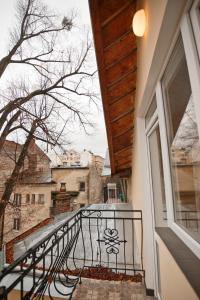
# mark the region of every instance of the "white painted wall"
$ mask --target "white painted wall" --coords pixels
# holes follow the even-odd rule
[[[163,0],[140,0],[138,6],[140,8],[144,8],[147,18],[147,29],[143,38],[138,39],[138,63],[136,103],[136,108],[133,155],[132,172],[132,191],[131,196],[132,204],[134,209],[142,209],[143,213],[144,237],[144,250],[143,254],[144,264],[144,268],[146,272],[146,283],[147,287],[156,290],[156,279],[155,275],[156,269],[156,261],[154,249],[155,242],[154,237],[154,226],[153,207],[151,202],[146,143],[144,119],[145,114],[154,92],[156,84],[158,81],[171,45],[186,4],[186,0],[177,1]],[[162,259],[162,270],[163,274],[168,261],[171,270],[175,269],[176,280],[171,280],[169,286],[165,284],[166,277],[171,274],[163,275],[161,279],[161,284],[164,289],[164,299],[168,300],[175,299],[185,299],[187,298],[169,298],[169,290],[177,289],[177,281],[184,285],[185,295],[191,295],[188,299],[197,299],[193,297],[194,293],[189,284],[183,278],[184,276],[180,269],[176,266],[169,252],[166,248],[164,244],[161,244],[160,251],[160,255]]]
[[[158,236],[157,238],[159,255],[160,259],[160,266],[161,288],[161,296],[162,300],[170,300],[174,299],[179,300],[196,300],[200,299],[198,298],[188,282],[186,278],[173,258],[163,242]]]

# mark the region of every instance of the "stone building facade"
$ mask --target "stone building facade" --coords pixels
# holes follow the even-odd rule
[[[63,162],[63,165],[58,167],[50,168],[50,159],[33,141],[31,144],[21,172],[9,203],[6,208],[4,227],[4,244],[43,221],[58,214],[77,209],[88,204],[101,202],[102,180],[101,175],[103,164],[103,158],[85,151],[84,167],[77,165],[67,166]],[[15,164],[15,160],[19,155],[22,148],[22,145],[10,141],[6,141],[4,148],[0,156],[0,162],[1,196],[3,191],[5,182],[10,176]],[[79,152],[75,152],[77,157],[79,157]]]
[[[71,196],[71,209],[77,209],[83,206],[88,205],[93,203],[97,203],[101,202],[102,180],[101,174],[103,166],[103,158],[99,156],[93,155],[91,159],[87,166],[75,166],[71,167],[69,166],[59,166],[52,168],[52,178],[56,183],[56,188],[55,192],[60,191],[61,185],[64,185],[66,189],[66,193]]]
[[[36,145],[35,141],[33,141],[29,148],[28,154],[25,160],[24,165],[19,176],[18,181],[15,187],[9,203],[6,208],[5,214],[4,231],[4,241],[5,243],[46,219],[50,217],[51,195],[51,190],[54,189],[54,184],[51,179],[50,160],[46,154]],[[6,141],[6,142],[0,156],[0,168],[1,196],[3,192],[5,182],[10,176],[15,165],[15,162],[23,146],[11,141]]]

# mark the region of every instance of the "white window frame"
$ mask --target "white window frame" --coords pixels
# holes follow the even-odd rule
[[[159,299],[157,300],[161,300],[158,289],[159,281],[158,267],[157,256],[156,242],[157,240],[155,221],[155,216],[154,201],[152,181],[151,162],[149,144],[149,137],[158,125],[160,127],[158,116],[158,109],[157,107],[155,111],[153,114],[150,119],[148,124],[146,126],[145,121],[145,119],[143,119],[143,123],[145,131],[146,150],[147,156],[148,179],[148,192],[149,198],[148,200],[150,203],[152,220],[151,225],[152,225],[153,239],[153,264],[154,270],[153,274],[154,274],[153,278],[155,290],[155,296]],[[147,113],[152,101],[153,101],[155,95],[156,98],[156,94],[154,93],[148,106],[146,112]],[[156,101],[157,103],[157,98]]]
[[[196,255],[200,259],[200,244],[195,240],[183,229],[175,222],[174,213],[173,195],[172,186],[171,175],[170,160],[168,144],[166,123],[165,116],[164,104],[161,86],[161,81],[158,81],[156,88],[156,94],[157,106],[159,122],[161,138],[161,144],[163,160],[163,168],[164,174],[165,190],[167,213],[168,225],[183,241]],[[190,12],[187,12],[182,18],[176,37],[180,31],[183,41],[184,49],[187,63],[194,104],[196,115],[199,116],[200,114],[200,103],[199,99],[200,91],[200,64],[193,34],[193,31],[190,18]],[[162,76],[170,57],[172,52],[174,48],[175,43],[174,42],[169,52],[170,54],[167,59],[164,70],[162,70]],[[197,123],[199,136],[200,138],[200,118],[197,118]]]

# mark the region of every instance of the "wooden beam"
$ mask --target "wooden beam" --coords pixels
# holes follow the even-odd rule
[[[120,135],[120,134],[133,126],[134,115],[135,114],[132,113],[128,114],[122,118],[111,124],[111,128],[112,130],[113,136]]]
[[[107,92],[108,94],[109,103],[113,103],[111,102],[116,100],[114,99],[116,99],[123,96],[134,88],[136,87],[136,73],[137,72],[128,74],[124,80],[119,82],[113,86],[110,87]]]
[[[120,101],[121,100],[125,100],[123,99],[127,97],[128,96],[132,96],[133,98],[136,90],[135,86],[134,88],[129,91],[123,95],[117,98],[115,98],[111,101],[110,102],[110,107],[113,103],[114,104]]]
[[[129,53],[129,55],[124,56],[120,61],[118,64],[114,63],[111,68],[110,66],[107,70],[106,68],[106,77],[108,86],[112,85],[113,82],[118,82],[121,77],[123,78],[123,75],[135,70],[135,67],[137,58],[136,51],[132,51],[134,52]]]
[[[123,112],[117,116],[113,119],[112,118],[111,123],[116,123],[114,122],[118,121],[128,115],[133,113],[134,112],[134,108],[132,106],[130,109]]]
[[[123,5],[117,10],[112,14],[105,20],[103,22],[101,25],[103,27],[107,25],[109,23],[120,14],[128,7],[129,7],[131,3],[128,2]]]
[[[118,134],[113,136],[113,140],[116,139],[121,136],[125,134],[129,131],[131,131],[132,132],[134,128],[134,126],[131,127],[124,131]]]
[[[114,60],[113,58],[113,60],[110,64],[106,64],[106,70],[108,70],[118,64],[121,64],[119,63],[128,57],[131,56],[136,53],[137,49],[137,47],[134,48],[129,51],[129,52],[124,55],[122,55],[116,59]]]
[[[114,152],[114,158],[116,155],[120,155],[126,152],[126,151],[130,151],[128,150],[132,151],[132,145],[128,145],[130,146],[125,147],[122,149]]]
[[[129,108],[133,107],[134,108],[135,101],[134,100],[134,95],[130,93],[129,94],[125,96],[120,98],[118,101],[111,104],[110,105],[110,117],[112,121],[114,119],[121,114]]]
[[[127,31],[132,30],[132,22],[134,11],[134,5],[132,5],[132,10],[130,6],[123,11],[123,14],[118,15],[118,18],[115,18],[110,21],[107,25],[102,28],[103,40],[104,49],[106,47],[115,41],[124,34],[126,34]]]
[[[112,83],[108,84],[108,88],[113,88],[113,86],[114,86],[120,82],[120,81],[124,80],[127,76],[136,72],[137,68],[136,66],[133,66],[132,69],[131,69],[127,72],[119,77],[114,81]]]

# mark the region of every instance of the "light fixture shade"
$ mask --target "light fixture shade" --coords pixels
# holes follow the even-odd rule
[[[144,9],[140,9],[142,10],[138,10],[134,15],[132,25],[134,34],[139,37],[142,37],[144,34],[146,26],[146,18]]]

